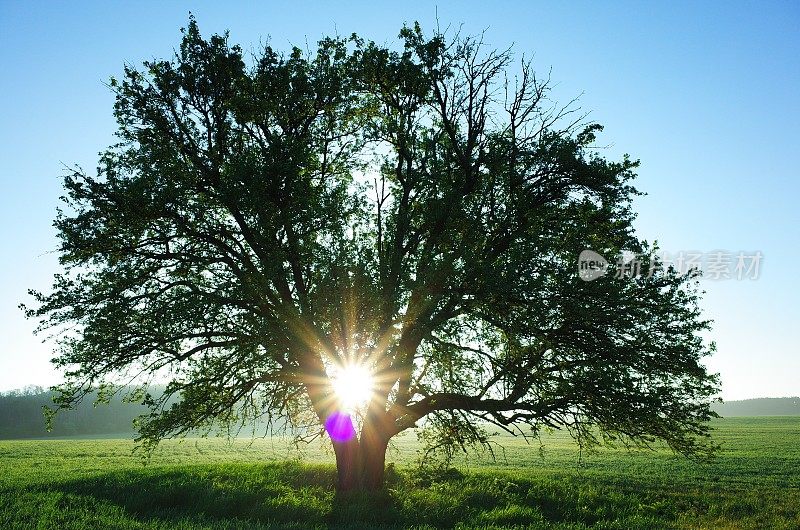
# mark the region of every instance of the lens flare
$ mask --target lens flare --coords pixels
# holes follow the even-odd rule
[[[351,418],[348,414],[340,412],[334,412],[325,420],[325,428],[331,438],[335,442],[343,443],[352,439],[357,435]]]

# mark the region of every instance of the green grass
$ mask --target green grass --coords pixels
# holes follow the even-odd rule
[[[164,442],[146,466],[130,452],[134,444],[126,440],[52,440],[0,441],[0,529],[30,528],[53,529],[84,528],[178,529],[219,528],[543,528],[577,529],[684,528],[800,528],[800,418],[731,418],[715,422],[723,450],[713,464],[699,465],[665,451],[637,452],[606,450],[579,458],[576,447],[562,434],[544,437],[544,452],[517,439],[497,438],[505,448],[494,462],[486,456],[463,459],[447,473],[419,473],[410,466],[418,447],[412,436],[399,439],[387,460],[397,463],[390,468],[387,491],[378,495],[337,498],[334,492],[335,472],[331,456],[315,445],[303,453],[289,450],[284,439],[276,438],[232,442],[215,439]]]

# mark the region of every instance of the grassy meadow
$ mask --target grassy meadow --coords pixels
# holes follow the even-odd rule
[[[505,449],[496,451],[496,459],[475,454],[459,461],[447,472],[421,472],[412,465],[419,447],[413,436],[400,437],[386,459],[390,464],[387,490],[379,495],[337,498],[334,492],[335,473],[332,455],[318,445],[299,451],[289,447],[286,439],[277,437],[252,440],[198,439],[164,442],[146,465],[133,453],[131,440],[0,440],[0,529],[32,528],[43,529],[120,528],[128,529],[393,528],[554,528],[558,529],[705,528],[800,529],[800,417],[725,418],[715,422],[717,439],[724,448],[712,464],[697,464],[664,450],[633,452],[605,449],[593,454],[581,454],[563,433],[543,436],[544,447],[504,436],[496,439]]]

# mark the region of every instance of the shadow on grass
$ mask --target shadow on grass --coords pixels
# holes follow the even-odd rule
[[[335,474],[331,468],[288,463],[261,465],[211,465],[168,467],[147,467],[136,470],[121,470],[63,482],[50,488],[57,488],[64,494],[92,497],[100,501],[119,506],[132,518],[144,522],[179,522],[188,527],[208,527],[224,521],[226,527],[257,528],[304,528],[325,527],[330,520]]]
[[[157,467],[118,471],[47,485],[47,491],[56,490],[91,508],[92,504],[118,509],[130,527],[142,522],[148,528],[371,528],[451,528],[460,524],[470,527],[585,528],[598,524],[606,528],[641,528],[668,527],[663,519],[656,520],[655,513],[641,510],[642,505],[636,497],[555,480],[519,481],[496,475],[463,475],[452,470],[445,473],[397,473],[390,469],[386,490],[375,493],[355,493],[339,496],[334,493],[335,470],[330,466],[279,463],[275,464],[228,464],[170,467]]]

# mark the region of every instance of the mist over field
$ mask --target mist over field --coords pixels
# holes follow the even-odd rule
[[[0,393],[0,439],[67,437],[85,437],[93,435],[121,435],[136,436],[133,422],[136,417],[147,412],[147,408],[140,404],[125,402],[119,394],[108,403],[96,403],[97,394],[90,395],[73,410],[62,410],[55,416],[51,430],[47,431],[43,407],[53,408],[53,393],[39,387],[27,387],[21,390]],[[714,410],[722,417],[800,416],[800,398],[796,397],[780,398],[762,398],[732,401],[714,405]],[[275,431],[262,421],[242,426],[239,437],[259,436]]]

